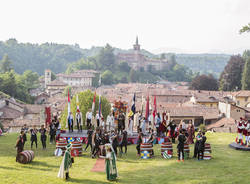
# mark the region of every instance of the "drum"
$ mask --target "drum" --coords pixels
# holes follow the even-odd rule
[[[141,151],[141,158],[144,159],[149,159],[150,157],[150,153],[147,151]]]
[[[77,141],[74,142],[71,142],[72,146],[71,150],[77,150],[78,151],[78,155],[75,156],[80,156],[82,153],[82,143]]]
[[[153,147],[151,143],[142,143],[140,146],[141,153],[143,151],[147,151],[151,154],[149,155],[152,155],[153,149]]]
[[[173,155],[173,150],[172,143],[170,142],[164,142],[166,143],[162,143],[161,146],[161,153],[162,155],[165,151],[169,151],[169,154],[171,151]]]
[[[184,144],[184,157],[185,159],[189,158],[190,149],[189,148],[189,144]]]
[[[212,152],[211,149],[211,145],[209,143],[205,143],[205,150],[203,150],[211,153]]]
[[[67,141],[65,140],[60,140],[56,142],[56,149],[61,149],[63,154],[61,155],[63,155],[66,149],[67,143]]]
[[[26,164],[32,162],[32,161],[34,158],[34,152],[30,150],[25,150],[27,151],[24,151],[20,153],[19,154],[17,160],[19,163]]]
[[[211,157],[212,150],[211,149],[211,145],[209,143],[205,143],[204,154],[203,159],[205,160],[209,160],[213,157]]]

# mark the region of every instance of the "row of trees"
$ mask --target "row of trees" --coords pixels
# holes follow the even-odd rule
[[[4,56],[0,62],[0,90],[8,95],[24,102],[31,103],[33,102],[33,98],[30,96],[29,91],[30,89],[35,88],[39,86],[39,75],[35,72],[30,71],[32,70],[26,70],[22,75],[15,73],[12,66],[12,62],[9,58],[8,55],[4,55]]]

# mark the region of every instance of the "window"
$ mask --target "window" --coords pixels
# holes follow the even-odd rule
[[[245,97],[245,102],[249,101],[248,100],[248,97]]]

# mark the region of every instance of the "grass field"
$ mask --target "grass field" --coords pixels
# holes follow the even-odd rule
[[[207,133],[207,142],[211,143],[212,149],[212,155],[213,159],[209,161],[199,161],[192,159],[187,160],[183,163],[177,162],[176,145],[174,145],[174,157],[169,160],[161,158],[160,153],[159,146],[154,146],[156,157],[149,160],[142,160],[138,158],[137,159],[135,145],[128,146],[128,154],[118,159],[117,163],[119,175],[118,183],[147,183],[190,184],[202,184],[209,183],[214,184],[219,183],[223,184],[230,183],[250,184],[250,152],[238,151],[229,148],[228,144],[234,140],[235,134],[217,133]],[[54,184],[65,183],[64,180],[57,178],[57,175],[62,158],[53,156],[55,145],[48,144],[48,150],[41,150],[41,143],[39,142],[37,151],[35,148],[35,158],[32,163],[24,165],[15,162],[16,151],[14,147],[17,138],[17,134],[8,134],[10,135],[0,136],[0,183],[7,184]],[[85,153],[82,157],[75,158],[75,162],[70,170],[71,179],[66,183],[109,183],[106,179],[105,173],[96,173],[90,171],[97,160],[90,158],[89,153]],[[30,143],[29,138],[25,146],[25,150],[30,149]],[[193,145],[190,150],[193,151]]]

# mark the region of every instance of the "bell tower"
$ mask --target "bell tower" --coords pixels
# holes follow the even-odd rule
[[[47,70],[49,69],[45,70],[45,89],[47,86],[51,81],[51,70]]]
[[[135,51],[140,51],[140,46],[138,40],[138,36],[136,36],[136,42],[133,46]]]

